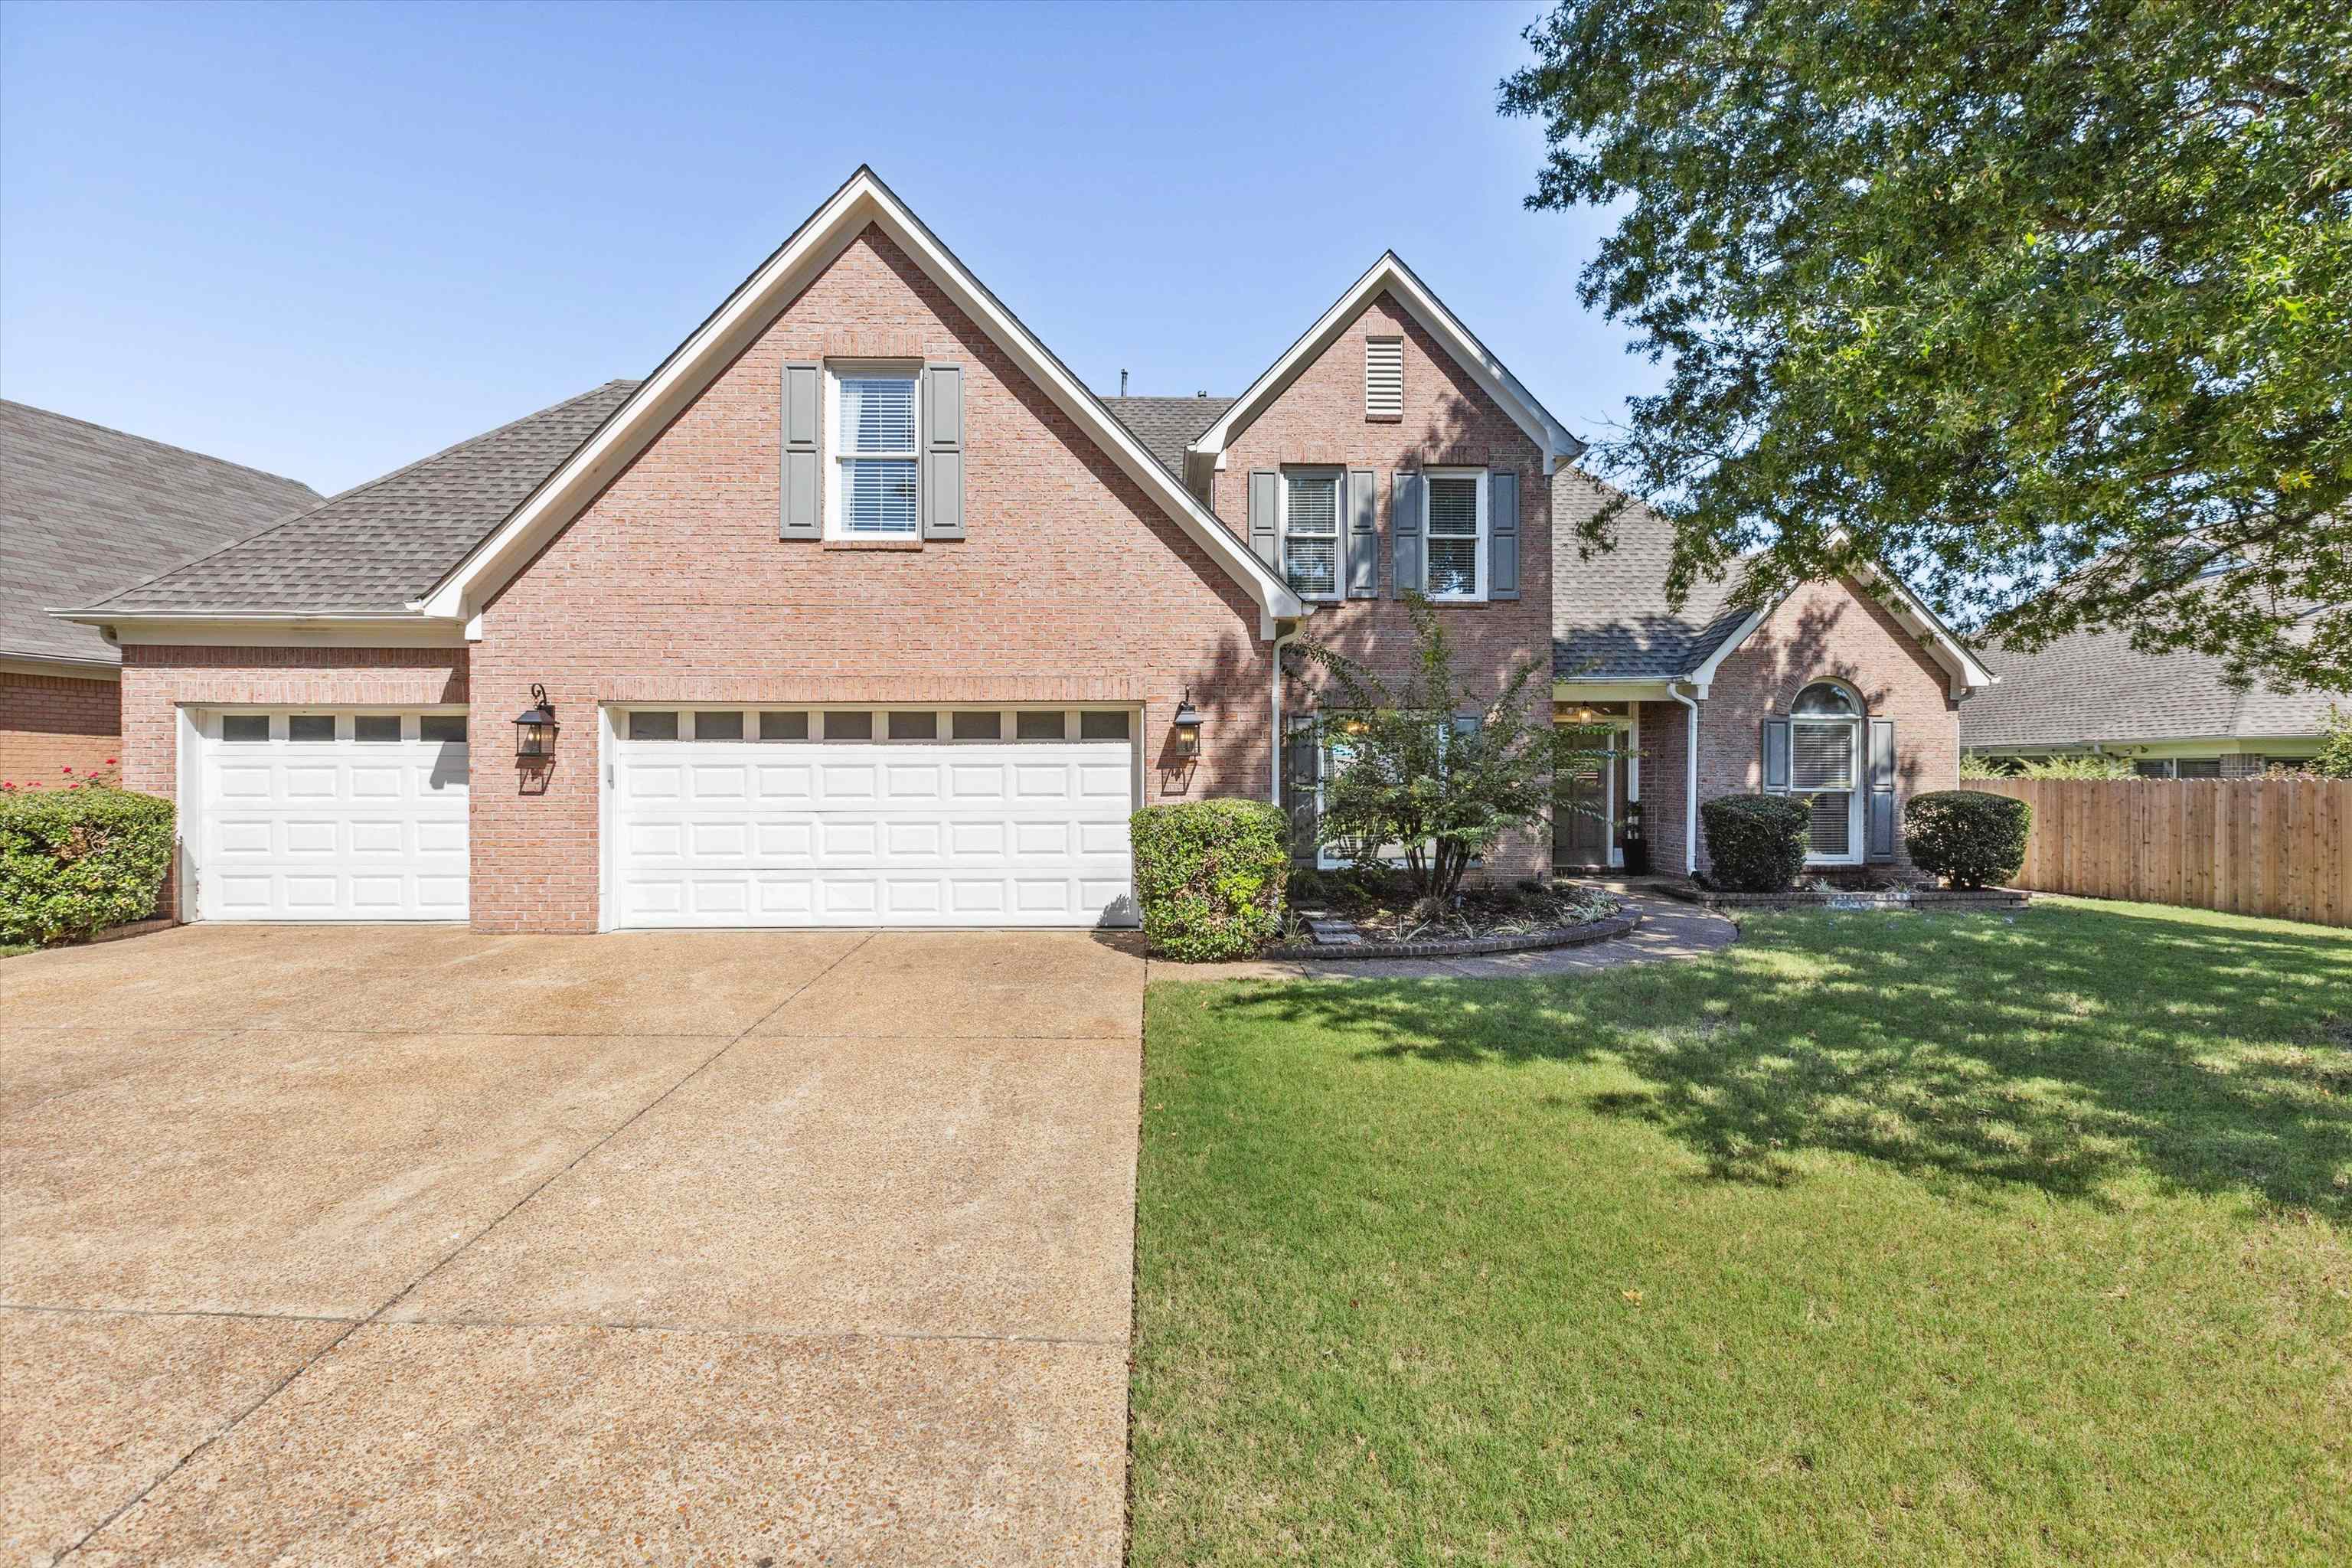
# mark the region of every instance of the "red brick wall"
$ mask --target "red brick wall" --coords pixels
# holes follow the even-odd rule
[[[1761,783],[1760,729],[1767,713],[1784,713],[1805,685],[1828,677],[1842,679],[1859,691],[1870,717],[1896,722],[1897,863],[1907,863],[1901,838],[1901,808],[1917,792],[1958,787],[1958,713],[1948,698],[1948,678],[1917,640],[1865,591],[1849,582],[1811,584],[1786,601],[1720,668],[1700,711],[1699,801],[1757,790]],[[1643,795],[1655,867],[1671,872],[1681,869],[1685,794],[1684,710],[1673,703],[1643,705]],[[1706,868],[1703,824],[1699,835],[1699,866]]]
[[[68,781],[67,767],[75,778],[106,769],[107,760],[118,756],[121,705],[119,685],[111,679],[0,672],[0,782],[46,786]]]
[[[1270,793],[1268,665],[1254,601],[877,230],[868,229],[488,606],[470,668],[482,711],[502,715],[525,706],[532,682],[543,684],[565,725],[551,771],[530,782],[492,765],[493,750],[478,747],[472,801],[472,904],[479,930],[593,930],[598,886],[597,706],[625,700],[804,702],[1116,700],[1142,703],[1147,800]],[[782,364],[847,354],[960,362],[965,367],[967,540],[878,552],[777,540]],[[1199,765],[1174,765],[1169,720],[1184,691],[1209,716]]]
[[[1383,292],[1231,443],[1213,490],[1215,510],[1238,537],[1247,540],[1247,487],[1250,471],[1301,463],[1371,468],[1377,476],[1381,598],[1316,605],[1306,625],[1306,635],[1390,673],[1414,646],[1405,607],[1394,599],[1389,533],[1392,475],[1396,469],[1455,464],[1516,471],[1520,475],[1521,599],[1441,608],[1464,675],[1490,693],[1522,662],[1535,661],[1543,672],[1526,688],[1529,710],[1548,721],[1550,707],[1550,496],[1540,448],[1391,296]],[[1404,399],[1402,421],[1372,422],[1364,415],[1364,340],[1374,336],[1403,339]],[[1546,874],[1550,861],[1548,840],[1538,835],[1510,840],[1487,862],[1490,875],[1506,878]],[[1305,711],[1319,698],[1322,680],[1312,675],[1287,682],[1286,711]]]

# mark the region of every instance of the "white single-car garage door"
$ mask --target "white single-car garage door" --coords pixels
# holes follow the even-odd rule
[[[196,820],[185,837],[198,918],[224,921],[462,921],[467,917],[468,748],[463,710],[299,710],[200,711],[192,715],[197,766]]]
[[[867,926],[1089,926],[1135,923],[1129,823],[1139,791],[1134,715],[1126,709],[699,709],[662,707],[607,710],[606,923],[618,927]]]

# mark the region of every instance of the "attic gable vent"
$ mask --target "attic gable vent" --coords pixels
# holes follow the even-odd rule
[[[1365,417],[1376,421],[1402,421],[1402,342],[1401,338],[1369,338],[1365,343]]]

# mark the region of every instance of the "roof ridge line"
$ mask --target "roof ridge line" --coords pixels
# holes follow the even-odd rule
[[[436,450],[393,470],[335,493],[249,533],[136,582],[121,586],[92,605],[59,607],[102,610],[109,603],[173,574],[309,518],[352,496],[359,495],[465,447],[583,401],[614,385],[627,382],[628,378],[614,378]]]

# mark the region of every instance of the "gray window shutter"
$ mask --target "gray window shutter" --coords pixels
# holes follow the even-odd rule
[[[1518,600],[1520,592],[1519,475],[1516,472],[1496,471],[1490,474],[1489,530],[1490,585],[1487,596],[1494,600]]]
[[[1318,859],[1318,794],[1321,754],[1314,719],[1307,716],[1293,716],[1286,746],[1284,787],[1291,836],[1291,850],[1293,861],[1312,867]]]
[[[1765,791],[1785,793],[1790,787],[1790,721],[1783,717],[1767,716],[1762,722],[1762,786]]]
[[[922,532],[926,539],[960,540],[966,536],[964,515],[964,421],[962,370],[959,364],[931,364],[925,367],[922,403],[924,431],[921,468]]]
[[[1424,526],[1426,490],[1423,476],[1416,471],[1398,471],[1392,475],[1391,507],[1391,548],[1392,595],[1425,592]]]
[[[1259,558],[1280,574],[1281,566],[1277,528],[1278,489],[1279,476],[1276,470],[1254,470],[1250,473],[1247,495],[1247,521],[1251,546]]]
[[[1891,719],[1874,719],[1869,721],[1867,768],[1866,859],[1875,862],[1891,862],[1895,858],[1895,724]]]
[[[1350,470],[1346,477],[1347,554],[1348,565],[1347,594],[1349,598],[1377,598],[1379,589],[1379,549],[1376,499],[1376,476],[1371,470]]]
[[[814,540],[821,536],[820,486],[820,406],[822,378],[820,367],[814,363],[786,363],[782,374],[782,468],[781,489],[780,538]]]

